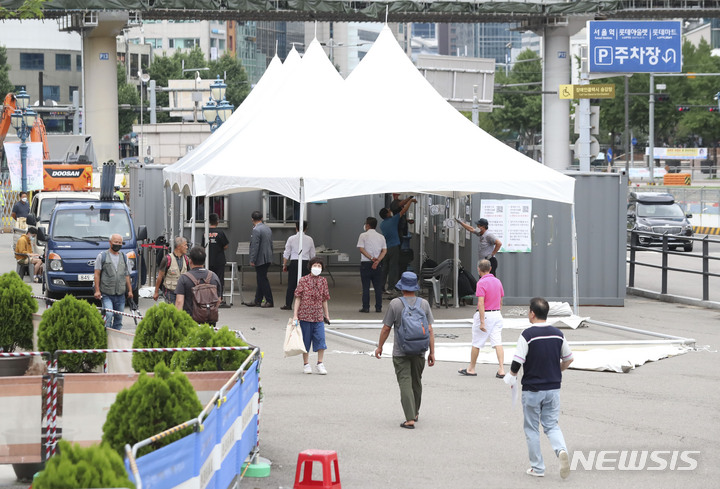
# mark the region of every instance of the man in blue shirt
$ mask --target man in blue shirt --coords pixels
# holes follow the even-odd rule
[[[400,210],[395,214],[388,208],[381,209],[379,214],[383,221],[380,226],[382,234],[385,238],[387,247],[387,252],[383,264],[384,274],[383,285],[387,284],[387,290],[391,291],[399,279],[400,274],[399,265],[401,243],[398,230],[398,224],[401,218],[407,211],[412,203],[418,202],[412,196],[400,201]]]

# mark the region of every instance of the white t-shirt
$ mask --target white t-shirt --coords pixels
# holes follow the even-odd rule
[[[374,229],[370,229],[365,232],[360,234],[357,245],[358,248],[362,248],[374,258],[378,258],[382,250],[387,248],[385,237]],[[361,262],[372,261],[365,256],[365,255],[361,253]]]

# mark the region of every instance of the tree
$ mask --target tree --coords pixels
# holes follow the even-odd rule
[[[0,19],[18,18],[21,19],[43,18],[44,16],[42,10],[43,4],[48,0],[25,0],[24,2],[17,10],[13,11],[0,6]]]
[[[0,98],[4,98],[5,94],[9,93],[14,91],[14,84],[10,80],[9,75],[10,65],[8,64],[7,51],[6,46],[0,46]]]
[[[539,85],[526,85],[524,86],[508,86],[496,91],[495,104],[503,106],[503,108],[495,108],[488,118],[491,124],[485,126],[481,117],[481,127],[488,129],[493,127],[500,128],[500,135],[495,131],[494,136],[504,140],[520,138],[525,146],[534,144],[535,135],[541,131],[542,98],[540,92]],[[541,59],[529,49],[519,54],[508,77],[502,72],[496,72],[496,85],[512,85],[541,82],[542,78]],[[537,94],[528,94],[527,91],[537,91]]]
[[[139,96],[137,88],[133,85],[127,83],[126,70],[122,64],[118,62],[117,69],[118,101],[118,105],[126,105],[135,106],[139,105]],[[131,132],[133,123],[137,119],[137,115],[133,109],[118,109],[119,126],[119,137]]]

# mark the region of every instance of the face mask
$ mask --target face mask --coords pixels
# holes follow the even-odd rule
[[[367,229],[367,225],[363,225],[363,232],[365,232],[369,229]]]
[[[28,199],[25,197],[24,196],[21,200],[23,201],[21,202],[27,203]]]
[[[311,269],[311,273],[315,276],[319,276],[320,275],[322,271],[322,267],[314,267]]]
[[[120,250],[122,247],[122,245],[120,244],[112,244],[111,247],[112,250],[116,252],[120,251]]]

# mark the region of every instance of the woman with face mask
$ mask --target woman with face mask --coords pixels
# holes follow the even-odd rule
[[[329,323],[328,301],[330,297],[326,279],[320,275],[324,267],[323,258],[315,257],[308,261],[311,274],[303,276],[298,283],[295,293],[295,300],[293,306],[293,321],[299,321],[302,332],[306,351],[310,352],[311,344],[318,357],[316,373],[326,376],[327,372],[323,362],[324,352],[326,348],[324,323]],[[303,373],[312,374],[312,369],[309,363],[309,353],[303,353]]]

